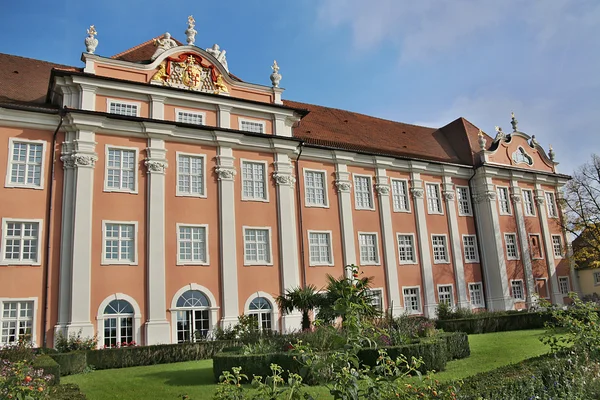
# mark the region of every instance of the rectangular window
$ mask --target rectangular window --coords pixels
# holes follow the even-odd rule
[[[136,228],[135,224],[127,223],[114,223],[104,222],[104,264],[131,264],[136,261],[135,240]]]
[[[600,272],[594,272],[594,285],[596,286],[600,285]]]
[[[507,259],[511,260],[515,260],[519,259],[519,254],[517,245],[517,241],[516,234],[510,233],[504,233],[506,249]]]
[[[469,283],[469,294],[472,307],[477,308],[479,308],[484,307],[482,290],[482,286],[481,283]]]
[[[203,125],[204,121],[204,115],[201,113],[194,112],[190,111],[177,111],[177,122],[178,122],[197,125]]]
[[[535,216],[535,206],[533,196],[533,192],[530,190],[523,190],[524,210],[526,216]]]
[[[354,181],[355,189],[354,187],[356,205],[356,209],[373,209],[373,203],[372,190],[371,177],[367,176],[360,176],[354,175]]]
[[[113,101],[109,101],[109,113],[127,116],[138,116],[138,111],[139,109],[138,104],[121,102]]]
[[[463,246],[464,250],[465,262],[470,263],[474,263],[479,262],[477,245],[476,236],[474,235],[463,235]]]
[[[512,295],[513,299],[518,300],[525,300],[524,290],[523,285],[523,281],[521,280],[512,280],[511,283]]]
[[[34,321],[34,301],[4,301],[0,303],[2,306],[2,313],[0,317],[1,332],[0,333],[0,345],[8,345],[16,342],[23,337],[32,340],[33,327]]]
[[[414,244],[414,236],[411,234],[398,234],[397,237],[398,244],[399,264],[409,264],[416,263],[416,260]]]
[[[558,217],[558,212],[556,203],[555,198],[555,194],[552,192],[546,192],[546,199],[548,214],[549,217],[554,218]]]
[[[421,314],[420,293],[420,288],[416,287],[414,288],[403,288],[403,296],[405,311],[409,313],[416,314]]]
[[[379,312],[383,312],[383,300],[382,289],[368,289],[370,290],[366,290],[366,294],[370,297],[371,303]]]
[[[553,252],[555,257],[557,258],[561,258],[563,257],[563,253],[562,238],[560,235],[552,235]]]
[[[401,180],[391,179],[392,186],[393,208],[395,212],[410,212],[410,206],[408,193],[407,182],[406,180]]]
[[[434,256],[434,263],[445,263],[449,262],[448,254],[447,250],[446,241],[446,235],[432,235],[432,245]]]
[[[472,216],[472,210],[470,198],[469,187],[458,186],[456,187],[458,206],[459,216]]]
[[[567,296],[569,294],[570,290],[569,277],[565,276],[561,277],[559,277],[558,280],[560,292],[563,296]]]
[[[201,197],[205,196],[205,185],[204,181],[205,175],[205,157],[196,155],[178,154],[177,161],[177,195],[182,196],[196,196]]]
[[[333,265],[331,243],[331,232],[309,232],[309,245],[310,261],[310,265]]]
[[[453,289],[452,285],[445,285],[441,286],[438,286],[438,302],[441,304],[446,304],[451,307],[454,305],[453,298]]]
[[[327,207],[326,186],[326,176],[324,171],[313,171],[305,170],[304,174],[305,178],[305,201],[307,206],[316,206]]]
[[[105,190],[112,191],[117,191],[136,192],[136,182],[135,178],[136,170],[136,150],[127,150],[108,147],[107,152],[106,173]]]
[[[6,184],[7,187],[19,187],[42,188],[43,180],[43,160],[45,149],[45,143],[40,143],[20,141],[13,141],[11,137],[10,142],[10,148],[8,174]]]
[[[499,187],[497,188],[498,198],[498,202],[500,210],[500,214],[511,214],[510,198],[509,197],[508,188],[504,187]]]
[[[262,162],[258,162],[242,161],[242,175],[243,195],[243,199],[250,200],[267,200],[266,164]]]
[[[11,265],[18,264],[36,265],[40,263],[40,241],[41,221],[26,221],[4,220],[2,228],[3,233],[2,248],[2,263]]]
[[[271,257],[270,236],[270,230],[262,228],[244,228],[244,234],[245,252],[244,256],[246,265],[264,265],[272,263]]]
[[[178,257],[179,265],[192,264],[208,264],[207,249],[207,226],[190,226],[178,225]]]
[[[240,120],[240,130],[243,131],[251,132],[256,133],[264,133],[264,124],[263,122],[244,120]]]
[[[361,265],[371,265],[378,264],[379,262],[377,243],[377,235],[369,233],[359,233],[359,239],[360,257]]]
[[[426,186],[427,197],[428,213],[431,214],[442,214],[442,207],[441,203],[439,185],[435,184],[427,183]]]
[[[540,239],[540,235],[536,234],[530,234],[529,237],[530,245],[530,249],[531,255],[533,259],[543,259],[542,246]]]

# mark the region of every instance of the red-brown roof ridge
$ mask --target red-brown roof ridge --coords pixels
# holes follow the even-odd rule
[[[147,41],[135,46],[115,55],[114,55],[109,58],[125,61],[134,62],[138,62],[149,61],[156,49],[153,42],[157,39],[161,38],[165,35],[162,34]],[[185,45],[173,37],[170,37],[180,46]]]

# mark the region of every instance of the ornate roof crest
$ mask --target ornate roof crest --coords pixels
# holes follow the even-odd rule
[[[178,46],[176,42],[172,39],[170,33],[166,32],[161,39],[154,39],[154,45],[158,48],[152,56],[150,60],[155,60],[158,56],[167,50]]]
[[[196,54],[188,53],[184,53],[174,57],[168,57],[159,65],[158,69],[151,79],[151,84],[175,87],[215,94],[223,93],[227,93],[228,89],[223,80],[223,76],[219,74],[216,68],[212,65],[206,66],[202,65],[202,58]]]
[[[185,32],[185,33],[187,37],[187,41],[188,45],[194,45],[195,41],[195,36],[197,32],[194,28],[195,28],[195,21],[192,15],[191,14],[188,18],[188,27]]]
[[[221,50],[218,44],[214,44],[212,48],[207,48],[206,51],[218,60],[225,69],[228,73],[229,71],[228,66],[226,58],[226,52],[225,50]]]

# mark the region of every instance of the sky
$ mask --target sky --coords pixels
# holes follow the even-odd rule
[[[184,43],[188,14],[196,19],[196,45],[205,49],[217,43],[225,50],[230,71],[245,81],[268,85],[273,59],[277,60],[282,76],[283,98],[348,110],[402,122],[441,128],[461,115],[492,136],[496,125],[510,132],[510,112],[514,111],[519,122],[519,130],[535,137],[545,149],[553,145],[560,172],[570,173],[600,149],[600,0],[297,0],[293,1],[271,0],[190,1],[122,0],[83,1],[77,0],[33,0],[14,2],[0,0],[2,11],[0,15],[0,52],[81,67],[87,28],[93,23],[98,31],[97,55],[111,56],[166,32]]]

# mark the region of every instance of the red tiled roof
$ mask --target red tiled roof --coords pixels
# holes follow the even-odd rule
[[[142,62],[149,61],[156,50],[156,46],[154,44],[154,40],[164,37],[160,35],[156,37],[136,46],[122,52],[111,57],[109,57],[113,59],[137,63]],[[183,43],[172,37],[172,38],[179,46],[184,45]]]

